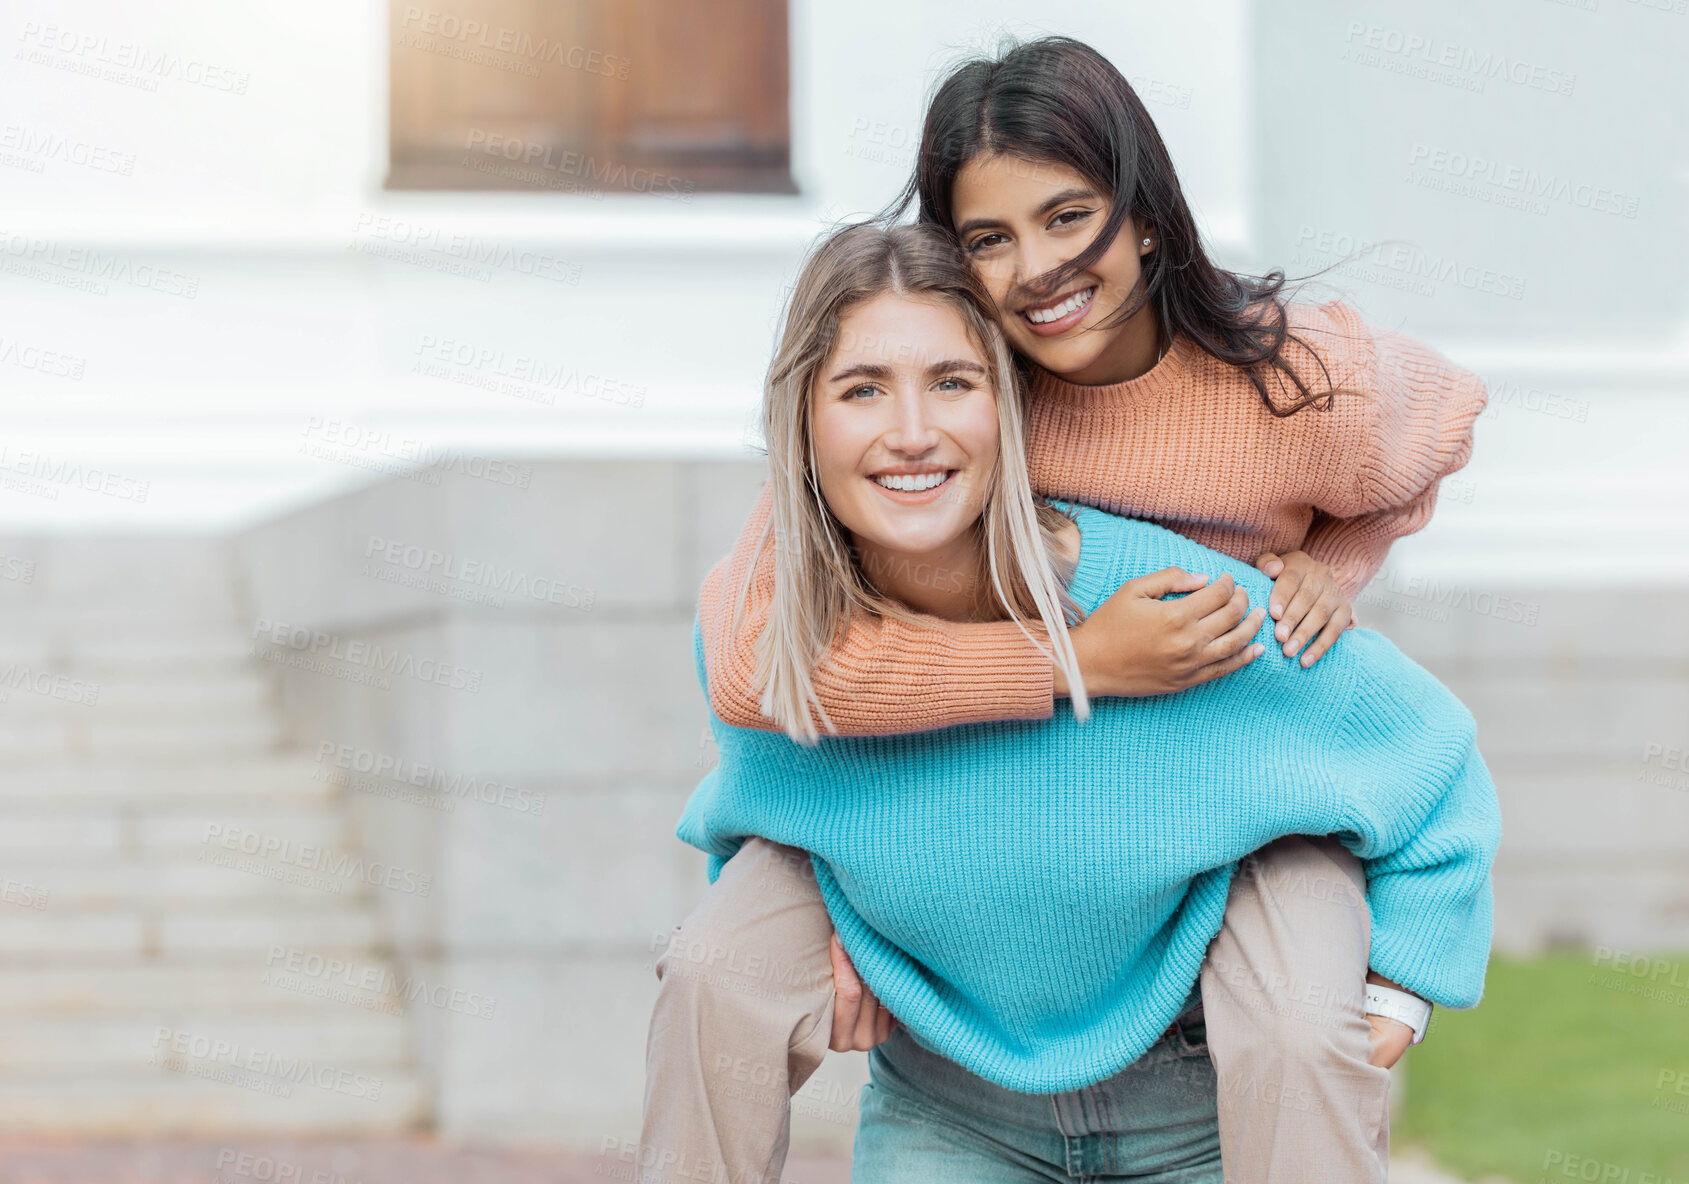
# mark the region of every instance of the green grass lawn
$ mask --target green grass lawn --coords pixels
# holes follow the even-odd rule
[[[1689,955],[1656,955],[1630,964],[1610,955],[1576,951],[1518,962],[1498,957],[1490,965],[1484,999],[1478,1008],[1466,1012],[1437,1011],[1425,1043],[1407,1053],[1404,1109],[1392,1130],[1392,1142],[1423,1144],[1446,1169],[1472,1180],[1489,1173],[1532,1184],[1577,1180],[1616,1184],[1689,1184]]]

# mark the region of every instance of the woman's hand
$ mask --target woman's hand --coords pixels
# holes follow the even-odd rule
[[[1229,573],[1210,583],[1207,576],[1169,568],[1126,582],[1070,634],[1088,695],[1144,696],[1180,691],[1237,670],[1265,651],[1252,641],[1264,618],[1264,608],[1249,609],[1247,591],[1237,586]],[[1069,695],[1066,680],[1058,666],[1055,676],[1055,694]],[[1190,593],[1176,601],[1161,600],[1171,593]]]
[[[1269,600],[1269,611],[1276,621],[1275,638],[1282,643],[1285,656],[1295,656],[1301,650],[1300,664],[1305,668],[1312,666],[1330,647],[1353,620],[1352,605],[1327,566],[1299,550],[1282,556],[1268,552],[1259,557],[1254,566],[1275,581]]]
[[[867,1051],[888,1038],[897,1021],[860,980],[835,931],[831,936],[829,945],[835,986],[834,1018],[829,1048],[833,1051]]]
[[[1371,1027],[1371,1050],[1369,1064],[1390,1069],[1412,1043],[1413,1029],[1399,1021],[1371,1014],[1366,1017]]]
[[[1399,1021],[1368,1013],[1366,1017],[1371,1028],[1370,1038],[1371,1044],[1369,1064],[1389,1069],[1397,1062],[1412,1042],[1414,1032],[1410,1026]],[[1366,978],[1367,982],[1400,990],[1406,990],[1397,983],[1369,969]]]

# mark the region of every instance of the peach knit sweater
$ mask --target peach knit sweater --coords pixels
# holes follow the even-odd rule
[[[1487,392],[1479,379],[1407,335],[1368,326],[1344,304],[1290,305],[1292,331],[1317,352],[1330,376],[1293,342],[1284,355],[1313,392],[1337,389],[1331,410],[1305,409],[1283,419],[1268,412],[1245,374],[1180,338],[1154,368],[1138,378],[1106,386],[1078,386],[1036,370],[1029,399],[1028,456],[1031,482],[1036,492],[1155,522],[1250,564],[1263,553],[1302,550],[1329,566],[1351,598],[1374,577],[1394,539],[1421,529],[1432,515],[1438,480],[1466,464]],[[929,616],[916,625],[858,612],[830,656],[812,674],[818,696],[840,734],[903,733],[987,720],[1048,718],[1053,710],[1053,667],[1014,622],[956,623]],[[699,606],[712,709],[729,726],[773,728],[759,708],[760,688],[753,686],[756,637],[767,618],[773,587],[774,540],[762,540],[772,503],[766,485],[732,552],[704,579]],[[752,561],[756,569],[738,634],[732,633],[733,600]]]

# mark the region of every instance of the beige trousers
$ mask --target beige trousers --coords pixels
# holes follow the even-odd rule
[[[1386,1179],[1389,1071],[1370,1065],[1370,1028],[1362,1010],[1371,928],[1357,859],[1333,839],[1294,836],[1269,844],[1243,862],[1231,888],[1224,921],[1201,970],[1201,992],[1217,1090],[1223,1170],[1227,1184],[1370,1184]],[[807,852],[752,837],[728,863],[692,913],[675,929],[655,968],[661,986],[649,1029],[639,1179],[650,1184],[779,1184],[790,1132],[790,1099],[822,1062],[830,1039],[834,991],[827,945],[832,931]]]

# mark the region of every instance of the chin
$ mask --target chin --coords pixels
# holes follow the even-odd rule
[[[1082,371],[1093,365],[1101,354],[1098,343],[1083,338],[1094,334],[1087,334],[1081,329],[1074,335],[1080,339],[1055,341],[1034,338],[1030,343],[1019,347],[1022,354],[1040,367],[1059,376]]]
[[[935,552],[953,541],[961,532],[942,528],[912,527],[899,528],[890,524],[880,523],[865,536],[878,546],[887,550],[913,555]]]

